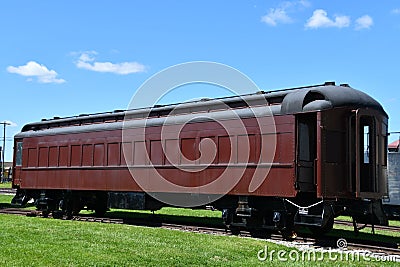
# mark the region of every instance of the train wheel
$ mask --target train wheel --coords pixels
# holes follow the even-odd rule
[[[79,214],[82,209],[78,208],[74,208],[72,212],[72,215],[76,215],[74,216],[78,215],[79,215]]]
[[[297,233],[295,231],[291,230],[285,230],[281,231],[282,236],[284,240],[291,241],[292,241],[297,238]]]
[[[229,226],[230,232],[231,230],[232,235],[240,235],[240,228],[235,226]]]
[[[105,214],[107,210],[106,209],[98,208],[100,209],[95,209],[95,215],[98,217],[103,217]]]
[[[107,205],[102,203],[98,203],[95,208],[95,215],[98,217],[103,217],[107,211],[108,210]]]
[[[58,211],[53,211],[52,214],[53,218],[56,219],[62,219],[63,217],[64,212],[60,210],[56,210]]]
[[[108,196],[107,192],[98,192],[96,195],[96,201],[94,204],[95,215],[99,217],[101,217],[105,215],[105,214],[108,210],[107,204],[108,200]]]
[[[316,226],[312,227],[309,227],[309,229],[312,233],[312,234],[316,236],[316,237],[325,235],[333,229],[334,221],[334,217],[333,208],[330,206],[325,206],[324,209],[324,216],[326,216],[323,221],[322,225],[320,227]]]
[[[42,210],[42,215],[44,218],[48,218],[48,217],[50,213],[48,210],[44,210],[43,212]]]
[[[270,232],[264,229],[251,229],[250,231],[250,235],[255,238],[265,239],[269,237],[271,235]]]
[[[326,234],[332,230],[333,229],[334,221],[334,217],[330,218],[328,222],[323,226],[319,227],[309,227],[310,232],[311,231],[313,235],[317,237],[322,236]]]

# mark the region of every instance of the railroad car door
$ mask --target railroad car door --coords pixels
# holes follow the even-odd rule
[[[364,110],[358,109],[356,113],[355,141],[356,158],[355,175],[355,182],[356,196],[362,198],[377,197],[381,194],[386,193],[386,163],[387,125],[386,121],[382,121],[382,115],[374,110]]]
[[[23,144],[22,140],[15,140],[14,147],[14,157],[13,164],[14,166],[12,174],[13,180],[13,185],[18,185],[18,187],[21,183],[21,178],[22,158],[22,152]]]
[[[298,189],[303,192],[316,192],[315,179],[315,165],[314,167],[316,156],[316,116],[315,112],[310,114],[304,114],[298,115],[297,120],[297,180],[296,184]]]

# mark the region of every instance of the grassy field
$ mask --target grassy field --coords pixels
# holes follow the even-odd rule
[[[324,266],[363,266],[367,263],[371,266],[380,266],[381,262],[359,261],[330,261],[327,254],[324,259],[316,262],[302,261],[300,256],[299,261],[293,261],[288,256],[289,252],[293,256],[296,252],[290,252],[289,248],[259,240],[229,236],[217,236],[161,229],[131,226],[56,220],[51,219],[33,218],[9,215],[0,215],[0,221],[2,229],[0,240],[2,247],[0,251],[0,266],[206,266],[256,266],[272,264],[278,266],[306,266],[310,264]],[[268,254],[274,251],[286,251],[286,261],[278,261],[278,254],[273,254],[272,263],[269,257],[264,261],[260,261],[256,255],[264,256],[266,245]],[[386,263],[390,266],[396,266],[395,263]],[[262,254],[258,254],[261,249]]]
[[[297,255],[297,251],[292,252],[289,248],[264,241],[233,236],[218,236],[144,227],[83,222],[36,218],[8,215],[0,215],[1,230],[0,235],[0,266],[7,266],[201,266],[205,265],[214,266],[259,266],[264,265],[291,266],[306,266],[310,265],[331,266],[381,266],[382,262],[364,261],[330,260],[326,253],[322,261],[302,260],[293,261],[288,255]],[[161,216],[192,219],[206,216],[210,220],[220,221],[220,212],[165,208],[155,213]],[[113,210],[109,214],[113,216],[148,216],[151,212],[145,212]],[[12,196],[0,195],[0,206],[7,207]],[[266,247],[269,255],[274,250],[272,262],[268,256],[264,261],[260,261],[256,255],[264,256]],[[278,261],[278,250],[286,251],[286,261]],[[340,228],[333,231],[340,234],[350,234]],[[398,266],[394,263],[386,262],[387,266]]]
[[[212,236],[159,229],[108,224],[76,222],[0,215],[0,219],[3,230],[0,236],[0,241],[3,245],[0,251],[0,265],[5,266],[105,266],[163,266],[212,265],[216,266],[226,263],[238,266],[245,262],[253,265],[258,263],[257,252],[262,247],[264,242],[246,239]]]
[[[0,188],[11,188],[12,187],[12,183],[10,182],[6,182],[4,183],[0,183]]]

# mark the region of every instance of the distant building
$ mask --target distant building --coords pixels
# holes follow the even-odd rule
[[[399,142],[400,140],[397,140],[393,142],[388,145],[388,148],[389,152],[399,152]]]
[[[13,163],[11,162],[5,162],[4,165],[4,176],[3,176],[7,181],[7,179],[11,179],[12,175],[12,169]],[[1,171],[1,166],[0,169]]]
[[[394,205],[400,205],[400,161],[399,140],[389,143],[388,148],[389,151],[388,156],[388,181],[389,199],[385,200],[385,204]]]

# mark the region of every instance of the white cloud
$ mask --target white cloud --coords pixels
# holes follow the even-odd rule
[[[8,73],[13,73],[28,77],[36,77],[39,83],[63,83],[66,81],[63,79],[58,79],[57,76],[58,76],[57,72],[53,70],[49,70],[46,66],[38,63],[34,61],[29,61],[26,65],[18,66],[19,67],[9,66],[7,68]],[[30,80],[32,79],[27,79]]]
[[[276,26],[280,23],[286,24],[294,22],[293,21],[293,19],[287,14],[289,13],[293,13],[303,8],[311,6],[310,5],[310,3],[306,0],[301,0],[297,1],[286,1],[280,4],[278,8],[270,8],[268,13],[265,15],[261,17],[261,21],[271,26]]]
[[[275,26],[279,23],[290,23],[293,21],[292,20],[286,13],[285,9],[281,8],[275,8],[277,9],[271,8],[267,15],[263,16],[261,19],[261,21],[271,26]]]
[[[304,8],[310,7],[311,5],[311,3],[307,0],[299,0],[295,1],[286,1],[281,3],[281,7],[285,9],[292,9],[294,12],[294,10],[298,10]]]
[[[373,19],[368,15],[364,15],[356,20],[355,30],[369,29],[373,24]]]
[[[396,14],[400,14],[400,8],[395,8],[397,9],[393,9],[391,12],[391,13]]]
[[[340,28],[349,27],[350,25],[350,18],[347,16],[340,16],[338,15],[334,16],[334,20],[329,18],[327,12],[322,9],[318,9],[313,12],[313,13],[312,17],[308,19],[307,23],[305,25],[306,28],[310,28],[315,29],[325,27],[335,27]]]
[[[146,67],[138,62],[124,62],[120,63],[102,62],[95,62],[95,56],[98,53],[94,51],[87,51],[80,54],[79,58],[76,63],[76,66],[79,68],[85,69],[97,72],[103,72],[114,73],[124,75],[133,73],[137,73],[146,71]]]

